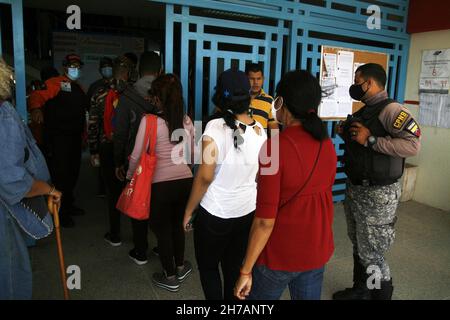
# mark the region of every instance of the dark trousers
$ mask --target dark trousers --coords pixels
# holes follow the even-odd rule
[[[124,185],[121,181],[117,179],[115,173],[115,169],[113,147],[113,143],[101,143],[99,152],[100,160],[100,172],[105,186],[106,198],[108,207],[110,230],[111,235],[116,236],[120,236],[120,220],[121,212],[115,208],[120,195],[123,189]]]
[[[46,149],[48,150],[49,170],[51,175],[52,181],[57,189],[61,191],[63,195],[61,206],[61,213],[63,216],[74,202],[74,190],[79,176],[81,161],[81,147],[82,143],[81,132],[80,134],[68,135],[48,135],[46,141]]]
[[[196,259],[199,269],[201,282],[204,293],[207,300],[234,300],[233,289],[239,276],[241,266],[246,252],[249,234],[251,226],[253,220],[254,212],[239,218],[223,219],[212,215],[200,206],[194,225],[194,242]],[[223,291],[219,268],[220,263],[224,280]]]
[[[147,234],[148,236],[148,223],[155,234],[158,242],[159,255],[163,269],[166,271],[168,276],[175,275],[176,271],[176,266],[182,266],[184,262],[185,236],[182,224],[186,205],[188,200],[192,185],[192,178],[155,183],[152,185],[150,219],[141,221],[132,219],[133,233],[133,238],[136,251],[145,255],[148,248]]]

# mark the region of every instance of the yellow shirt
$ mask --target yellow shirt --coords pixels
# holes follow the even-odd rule
[[[260,94],[251,100],[250,108],[252,111],[252,115],[253,119],[257,121],[262,125],[264,129],[268,129],[268,124],[275,121],[272,115],[271,109],[273,98],[267,94],[261,89]]]

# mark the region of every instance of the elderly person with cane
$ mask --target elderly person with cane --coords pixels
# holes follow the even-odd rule
[[[52,202],[58,204],[61,199],[61,193],[48,183],[49,179],[49,173],[43,156],[39,150],[28,128],[22,121],[13,106],[8,100],[11,96],[13,81],[13,71],[0,57],[0,149],[8,152],[0,152],[0,299],[32,299],[32,276],[30,260],[24,238],[24,231],[33,236],[28,230],[24,230],[25,222],[30,223],[35,226],[43,221],[50,225],[48,233],[52,230],[51,220],[46,209],[47,217],[41,220],[36,219],[31,211],[26,211],[21,204],[24,200],[46,195],[50,195]]]

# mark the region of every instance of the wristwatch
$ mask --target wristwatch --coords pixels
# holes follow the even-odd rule
[[[368,144],[370,147],[374,146],[377,142],[377,137],[373,136],[369,136],[367,140]]]

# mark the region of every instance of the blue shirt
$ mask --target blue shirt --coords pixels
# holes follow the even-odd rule
[[[45,160],[36,143],[29,129],[23,122],[12,105],[6,101],[0,105],[0,197],[7,205],[12,206],[18,203],[30,190],[34,180],[50,181],[50,177]],[[0,211],[4,212],[4,208],[0,205]]]

